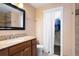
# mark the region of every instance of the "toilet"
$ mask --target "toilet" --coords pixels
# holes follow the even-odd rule
[[[43,45],[37,45],[37,54],[38,56],[42,56],[43,54]]]

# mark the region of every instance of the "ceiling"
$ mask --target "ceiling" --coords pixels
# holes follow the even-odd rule
[[[47,5],[49,3],[31,3],[29,4],[36,8]]]

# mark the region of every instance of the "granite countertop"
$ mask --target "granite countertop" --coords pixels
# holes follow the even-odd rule
[[[33,36],[24,36],[26,37],[21,37],[12,39],[4,40],[5,41],[0,41],[0,50],[6,48],[17,44],[25,41],[31,40],[37,37]]]

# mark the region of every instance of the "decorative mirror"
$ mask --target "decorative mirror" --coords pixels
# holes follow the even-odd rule
[[[25,10],[18,7],[10,3],[0,3],[0,30],[24,30],[25,28]]]

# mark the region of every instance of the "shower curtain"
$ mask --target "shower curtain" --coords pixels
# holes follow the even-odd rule
[[[54,33],[51,32],[54,32],[54,26],[51,26],[55,24],[51,22],[53,22],[53,20],[52,20],[54,16],[51,12],[53,10],[46,10],[48,11],[44,11],[43,16],[44,14],[43,19],[43,40],[44,52],[51,54],[55,53],[54,52]],[[52,30],[52,28],[53,28],[53,29]]]

